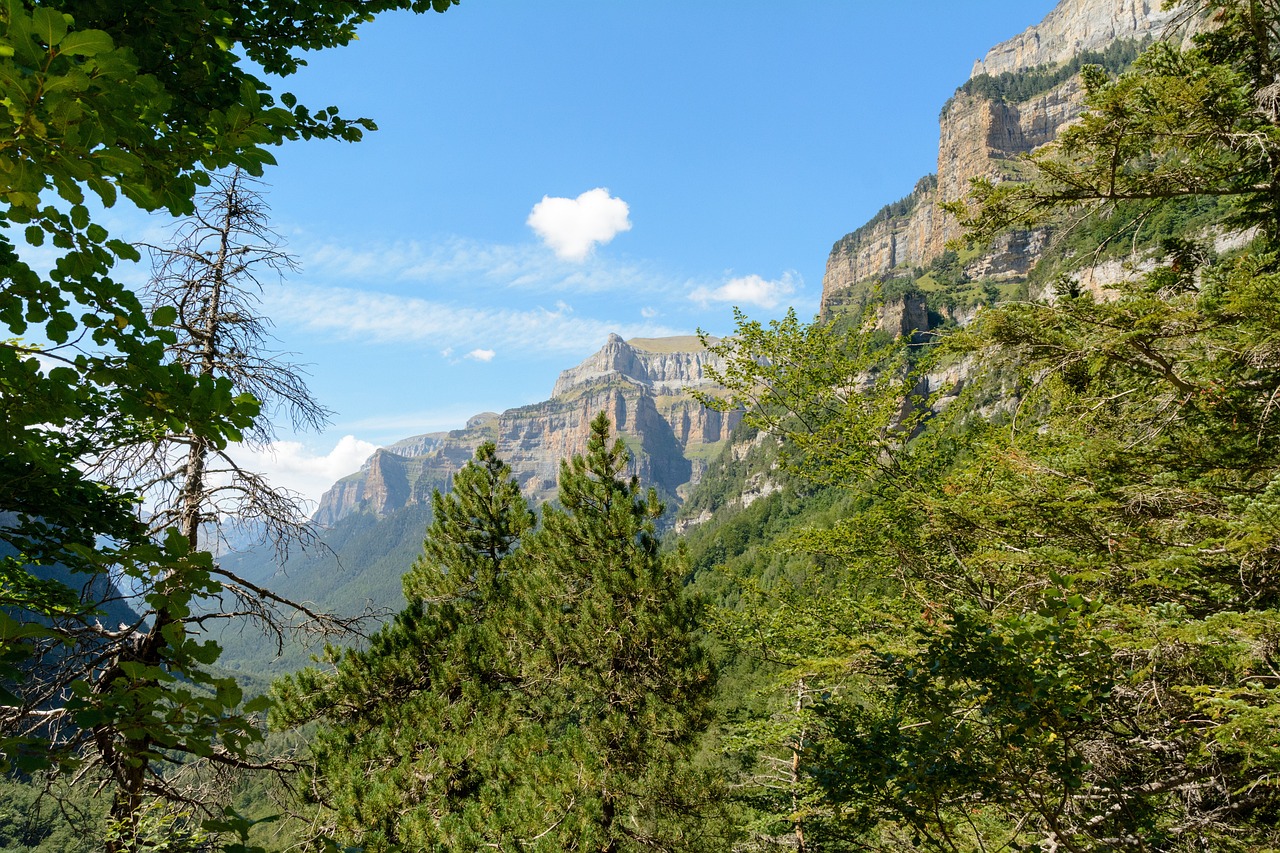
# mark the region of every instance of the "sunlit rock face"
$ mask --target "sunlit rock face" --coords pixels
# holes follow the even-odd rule
[[[550,400],[497,413],[483,413],[472,418],[465,429],[415,436],[378,450],[359,471],[339,481],[323,496],[314,520],[327,527],[350,513],[365,512],[382,515],[404,506],[428,502],[434,489],[447,490],[453,474],[465,464],[482,441],[495,441],[499,456],[511,466],[526,495],[537,502],[554,498],[560,461],[586,450],[590,421],[601,411],[607,412],[632,454],[631,469],[645,484],[656,487],[671,501],[678,501],[700,477],[708,459],[741,418],[739,412],[724,413],[706,408],[690,393],[694,390],[714,394],[720,389],[707,370],[721,363],[694,337],[625,340],[612,334],[601,350],[559,375]]]
[[[840,303],[857,302],[869,283],[911,267],[927,267],[962,233],[955,218],[941,209],[941,204],[964,198],[974,178],[1005,179],[1016,172],[1018,158],[1055,139],[1061,130],[1080,115],[1084,93],[1076,77],[1019,103],[959,93],[941,111],[936,173],[920,181],[910,195],[888,208],[870,222],[834,243],[824,274],[822,304],[825,311]],[[973,75],[1023,71],[1043,65],[1057,65],[1086,50],[1102,50],[1116,40],[1164,36],[1175,13],[1162,11],[1160,0],[1063,0],[1042,22],[994,48],[974,64]],[[1010,234],[984,256],[970,262],[965,271],[975,278],[1012,279],[1026,275],[1046,246],[1043,233]]]
[[[1175,18],[1177,11],[1162,11],[1162,0],[1063,0],[1040,23],[997,45],[974,64],[972,75],[986,74],[994,76],[1007,72],[1016,72],[1044,65],[1059,64],[1084,51],[1102,49],[1116,40],[1164,36],[1167,27]]]

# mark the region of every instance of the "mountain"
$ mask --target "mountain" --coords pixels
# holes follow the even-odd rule
[[[1030,27],[1018,35],[995,46],[981,59],[975,62],[971,76],[1016,73],[1047,65],[1059,65],[1086,51],[1097,51],[1117,41],[1141,39],[1159,35],[1176,18],[1177,12],[1163,10],[1161,0],[1072,0],[1058,4],[1039,24]]]
[[[1019,157],[1051,141],[1082,110],[1083,94],[1076,71],[1084,59],[1117,72],[1133,60],[1143,42],[1163,35],[1174,18],[1157,0],[1063,0],[1043,21],[995,47],[974,64],[973,75],[941,109],[937,172],[921,179],[906,197],[882,209],[872,220],[838,240],[829,255],[823,281],[822,310],[859,309],[866,303],[871,284],[909,274],[946,260],[971,286],[950,287],[938,277],[916,284],[918,293],[937,292],[933,307],[944,307],[928,324],[907,327],[924,330],[943,321],[963,319],[978,304],[989,300],[992,290],[970,283],[982,280],[1009,295],[1045,253],[1047,232],[1011,232],[986,250],[958,260],[948,258],[947,242],[962,236],[955,217],[943,211],[940,205],[963,198],[974,178],[1016,179]]]
[[[1085,59],[1116,71],[1130,63],[1144,42],[1164,33],[1174,18],[1155,0],[1063,0],[1044,20],[991,49],[975,63],[971,77],[941,110],[937,171],[919,180],[912,192],[836,242],[827,260],[822,293],[822,312],[855,311],[877,301],[877,326],[889,334],[906,334],[950,323],[965,324],[983,304],[1025,292],[1030,272],[1046,251],[1050,236],[1046,230],[1010,233],[985,251],[959,256],[946,245],[961,235],[956,220],[940,206],[963,197],[973,178],[1016,179],[1019,157],[1048,142],[1081,113],[1083,94],[1076,71]],[[416,435],[380,449],[359,470],[336,483],[322,498],[314,520],[326,528],[358,512],[377,516],[428,503],[433,489],[448,489],[452,476],[484,441],[495,441],[501,458],[511,464],[527,497],[539,503],[554,497],[559,461],[584,449],[588,422],[598,411],[607,411],[633,452],[633,471],[675,506],[685,501],[741,416],[720,414],[702,407],[689,391],[716,392],[707,369],[717,366],[696,337],[629,340],[612,334],[602,349],[577,366],[562,372],[547,401],[498,413],[476,414],[462,430]]]
[[[527,497],[538,502],[553,499],[559,461],[584,449],[589,419],[606,410],[634,454],[633,471],[664,494],[674,529],[689,536],[695,565],[706,570],[823,511],[828,497],[798,493],[778,464],[778,443],[744,428],[740,413],[721,414],[704,408],[690,392],[719,393],[711,373],[722,365],[693,337],[625,340],[612,334],[597,353],[560,374],[546,402],[473,416],[462,430],[415,435],[379,449],[359,471],[341,479],[324,495],[315,518],[325,528],[326,553],[294,556],[280,569],[269,554],[253,551],[224,558],[236,571],[272,582],[286,592],[341,611],[400,607],[399,578],[420,551],[432,490],[449,488],[451,478],[483,441],[495,441],[500,457],[511,464]],[[960,233],[956,221],[939,206],[962,195],[971,177],[1017,178],[1018,156],[1049,141],[1080,112],[1079,57],[1051,66],[1061,42],[1098,52],[1085,58],[1115,70],[1132,61],[1142,40],[1159,35],[1169,19],[1151,4],[1127,0],[1064,0],[1044,21],[990,51],[941,112],[937,172],[920,180],[912,193],[834,243],[823,284],[823,311],[830,316],[872,306],[878,330],[894,336],[970,320],[983,305],[1037,288],[1037,264],[1058,251],[1049,232],[1014,234],[986,250],[957,253],[945,245]],[[922,380],[928,391],[960,391],[970,376],[968,363],[944,363]],[[275,652],[248,638],[228,638],[228,664],[252,670]],[[999,405],[997,388],[987,405]]]
[[[405,507],[429,503],[432,490],[449,488],[452,475],[471,458],[476,447],[487,440],[496,442],[500,458],[511,465],[527,497],[539,503],[554,497],[560,460],[585,450],[590,420],[601,411],[607,411],[633,454],[632,472],[661,491],[669,502],[679,502],[696,482],[739,418],[737,413],[724,414],[704,407],[690,392],[716,393],[718,387],[707,370],[720,365],[695,336],[625,340],[613,333],[599,352],[560,374],[547,401],[504,411],[476,415],[460,430],[414,436],[377,450],[359,471],[340,480],[322,498],[314,520],[326,528],[355,513],[386,514]]]
[[[625,340],[615,334],[592,356],[560,374],[547,401],[504,411],[475,414],[463,429],[408,437],[376,451],[360,470],[335,483],[324,495],[314,520],[325,528],[320,547],[290,554],[281,566],[270,547],[256,547],[219,557],[225,568],[294,600],[313,602],[339,614],[380,613],[404,607],[399,580],[421,551],[423,534],[431,519],[430,497],[434,489],[448,490],[452,478],[483,441],[496,441],[499,456],[512,466],[526,496],[538,504],[554,498],[559,462],[586,449],[589,422],[601,411],[608,412],[633,455],[630,466],[646,485],[658,488],[671,511],[668,520],[729,440],[742,415],[709,410],[693,396],[693,390],[715,395],[720,389],[709,372],[722,364],[694,336]],[[249,678],[269,671],[285,671],[307,662],[307,650],[287,644],[283,656],[256,632],[237,630],[222,634],[223,666]]]

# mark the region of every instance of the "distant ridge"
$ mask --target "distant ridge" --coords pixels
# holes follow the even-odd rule
[[[355,512],[381,516],[408,506],[427,504],[434,489],[448,490],[452,476],[484,441],[495,441],[500,457],[511,465],[526,495],[537,502],[553,497],[560,461],[585,450],[590,420],[601,411],[607,412],[633,452],[632,471],[662,492],[673,510],[705,469],[706,464],[740,419],[737,413],[724,414],[706,408],[691,395],[691,389],[714,394],[719,389],[706,368],[719,363],[695,335],[625,340],[613,333],[599,351],[558,376],[550,400],[497,413],[483,413],[470,418],[465,429],[411,436],[376,451],[359,471],[336,482],[322,498],[314,520],[327,528]]]

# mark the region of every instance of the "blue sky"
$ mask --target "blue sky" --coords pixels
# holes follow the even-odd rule
[[[300,261],[303,272],[268,290],[265,305],[282,348],[309,367],[312,391],[337,414],[323,434],[284,435],[275,457],[259,460],[281,483],[316,497],[327,483],[355,469],[372,447],[417,433],[461,426],[469,415],[547,399],[557,374],[599,348],[611,330],[628,337],[731,331],[734,304],[758,320],[778,316],[792,305],[805,318],[816,311],[830,245],[935,170],[939,108],[988,48],[1042,19],[1053,0],[916,0],[910,4],[853,0],[465,0],[445,15],[388,15],[363,28],[358,43],[311,57],[309,67],[280,85],[314,108],[337,104],[347,116],[371,116],[381,128],[357,145],[311,141],[282,148],[267,177],[274,224]]]

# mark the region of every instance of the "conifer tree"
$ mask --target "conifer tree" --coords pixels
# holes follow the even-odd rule
[[[527,567],[520,578],[528,611],[522,632],[540,639],[522,665],[527,694],[547,744],[544,761],[562,781],[552,791],[561,822],[535,850],[585,849],[607,851],[697,848],[704,824],[687,816],[699,808],[700,784],[688,767],[690,748],[709,720],[710,668],[694,637],[694,604],[682,594],[683,572],[660,554],[655,522],[664,511],[653,490],[642,491],[636,477],[627,475],[628,450],[620,439],[610,442],[610,421],[602,412],[592,423],[586,455],[561,463],[558,506],[545,511],[542,527],[526,550]],[[545,787],[529,791],[536,797],[549,798]]]
[[[492,443],[480,446],[475,459],[455,475],[452,493],[433,495],[433,520],[427,532],[423,553],[403,580],[408,607],[374,636],[366,651],[327,649],[332,672],[309,669],[276,682],[274,721],[294,725],[321,718],[326,723],[312,743],[314,766],[313,788],[328,817],[326,831],[356,842],[369,851],[397,849],[436,850],[474,849],[473,838],[486,827],[484,788],[498,775],[491,766],[496,750],[512,723],[507,691],[516,680],[510,623],[512,570],[521,536],[533,526],[533,516]]]
[[[600,851],[726,849],[723,843],[705,841],[706,784],[691,768],[690,753],[709,718],[710,670],[693,634],[694,607],[682,592],[682,572],[659,553],[654,521],[663,511],[652,490],[642,494],[636,478],[626,476],[627,451],[620,441],[609,444],[609,421],[602,415],[593,422],[588,454],[561,465],[560,507],[548,509],[538,532],[508,468],[497,460],[490,443],[456,476],[453,493],[436,497],[423,555],[403,581],[410,605],[362,651],[330,651],[331,673],[311,669],[277,682],[275,720],[293,726],[319,719],[323,726],[313,742],[314,788],[334,836],[370,851],[503,849],[540,853],[570,850]]]

